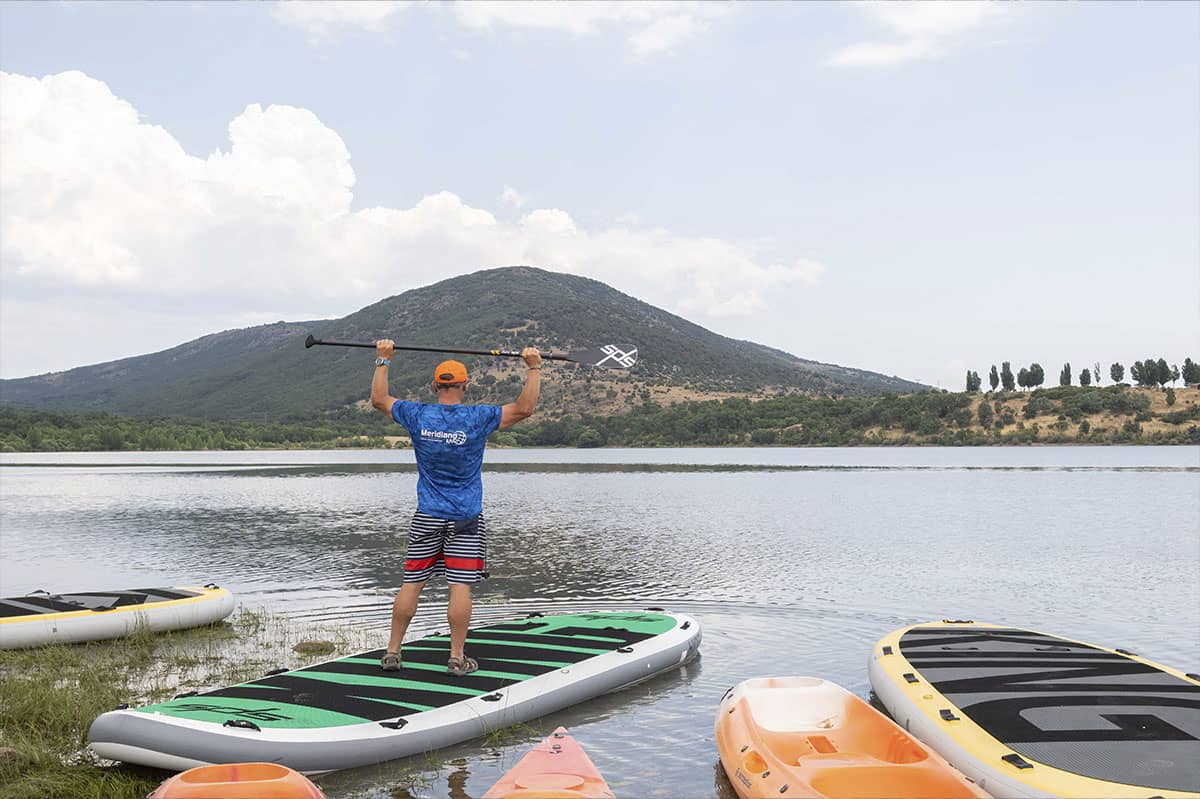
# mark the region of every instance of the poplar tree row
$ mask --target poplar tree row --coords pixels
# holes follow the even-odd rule
[[[1164,358],[1149,358],[1144,361],[1136,361],[1129,369],[1130,379],[1140,387],[1161,387],[1182,379],[1186,385],[1200,384],[1200,366],[1189,358],[1185,359],[1182,369],[1177,365],[1169,365]],[[1002,386],[1004,391],[1012,391],[1017,387],[1028,390],[1039,387],[1046,381],[1043,367],[1035,362],[1028,367],[1023,367],[1014,375],[1010,362],[1003,362],[1000,369],[993,364],[989,374],[989,382],[992,392]],[[1079,384],[1084,387],[1101,384],[1101,365],[1097,362],[1090,368],[1084,368],[1079,374]],[[966,391],[970,393],[979,392],[982,386],[982,380],[978,372],[968,370],[966,377]],[[1125,366],[1118,361],[1110,365],[1109,376],[1114,383],[1120,384],[1125,378]],[[1072,369],[1069,362],[1063,365],[1059,377],[1059,386],[1072,386]]]

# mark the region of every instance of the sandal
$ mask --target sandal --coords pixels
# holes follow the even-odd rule
[[[400,653],[388,651],[381,659],[380,666],[383,671],[400,671],[401,667],[401,662]]]
[[[447,669],[447,673],[456,676],[464,676],[478,670],[479,664],[475,659],[465,656],[461,659],[452,657],[448,660]]]

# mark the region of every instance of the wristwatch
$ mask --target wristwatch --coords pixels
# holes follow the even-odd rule
[[[377,357],[375,360],[376,367],[381,366],[387,366],[390,364],[390,360],[385,358]]]

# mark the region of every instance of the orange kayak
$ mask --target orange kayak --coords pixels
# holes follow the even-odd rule
[[[558,727],[555,732],[523,756],[520,761],[486,792],[482,799],[616,799],[606,782],[582,748],[564,727]]]
[[[728,691],[719,706],[714,731],[722,765],[735,791],[744,799],[819,797],[830,799],[901,799],[912,798],[975,799],[990,796],[946,761],[869,704],[834,683],[811,677],[771,677],[746,680]]]
[[[147,799],[326,799],[325,794],[303,775],[287,767],[271,763],[254,762],[200,766],[180,773],[163,782]]]

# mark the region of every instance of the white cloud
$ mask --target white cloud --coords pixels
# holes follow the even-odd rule
[[[854,5],[878,26],[888,28],[897,39],[888,41],[868,40],[855,43],[840,49],[830,56],[827,63],[842,66],[874,66],[901,63],[918,59],[940,57],[955,42],[967,34],[1006,12],[1005,6],[995,0],[910,0],[906,2],[895,0],[877,0]]]
[[[886,65],[935,56],[940,52],[930,42],[919,40],[907,40],[909,41],[891,42],[863,41],[843,48],[829,58],[828,64],[842,66],[871,66]]]
[[[505,186],[500,198],[502,202],[513,205],[515,207],[519,208],[525,205],[526,201],[525,197],[518,192],[515,188],[509,186]]]
[[[321,44],[347,29],[360,29],[372,32],[380,32],[386,29],[386,19],[414,4],[397,0],[282,0],[273,5],[272,12],[276,19],[285,24],[305,31],[313,44]]]
[[[447,191],[430,194],[411,208],[352,208],[354,175],[343,139],[306,108],[251,105],[229,123],[229,147],[202,158],[187,154],[168,131],[140,120],[136,110],[102,83],[78,71],[38,79],[0,72],[0,158],[0,279],[4,283],[0,367],[10,377],[45,365],[40,343],[86,333],[59,327],[62,317],[33,310],[52,300],[76,308],[127,307],[129,312],[108,315],[112,327],[129,331],[138,343],[126,352],[95,353],[89,363],[156,349],[245,321],[311,318],[314,307],[336,316],[406,289],[482,268],[522,263],[593,277],[650,302],[682,313],[721,316],[758,310],[777,286],[816,283],[824,267],[809,261],[763,262],[752,247],[721,239],[686,237],[624,223],[597,230],[581,229],[565,209],[533,209],[511,224]]]
[[[707,30],[708,23],[698,15],[689,13],[679,13],[662,17],[630,36],[629,40],[636,57],[645,58],[658,53],[670,51],[680,44],[694,37],[699,33]]]
[[[733,12],[733,4],[684,0],[660,0],[653,2],[638,0],[593,0],[589,2],[568,2],[564,0],[460,0],[449,5],[458,24],[467,29],[485,31],[504,28],[555,31],[579,37],[610,29],[625,30],[634,57],[643,58],[671,50],[707,30],[709,21],[723,17]],[[399,10],[412,6],[438,12],[443,6],[370,0],[332,1],[286,0],[273,7],[274,14],[282,23],[305,30],[314,44],[321,44],[347,28],[379,32],[386,29],[386,20]],[[467,51],[455,49],[456,58]]]
[[[561,0],[520,0],[508,2],[459,2],[454,5],[457,18],[466,27],[482,29],[505,26],[513,28],[532,28],[561,31],[577,36],[595,33],[606,27],[621,27],[632,30],[628,40],[635,56],[644,57],[669,50],[707,30],[709,21],[723,17],[733,12],[733,4],[713,2],[689,2],[685,0],[649,2],[634,2],[626,0],[569,3]]]

